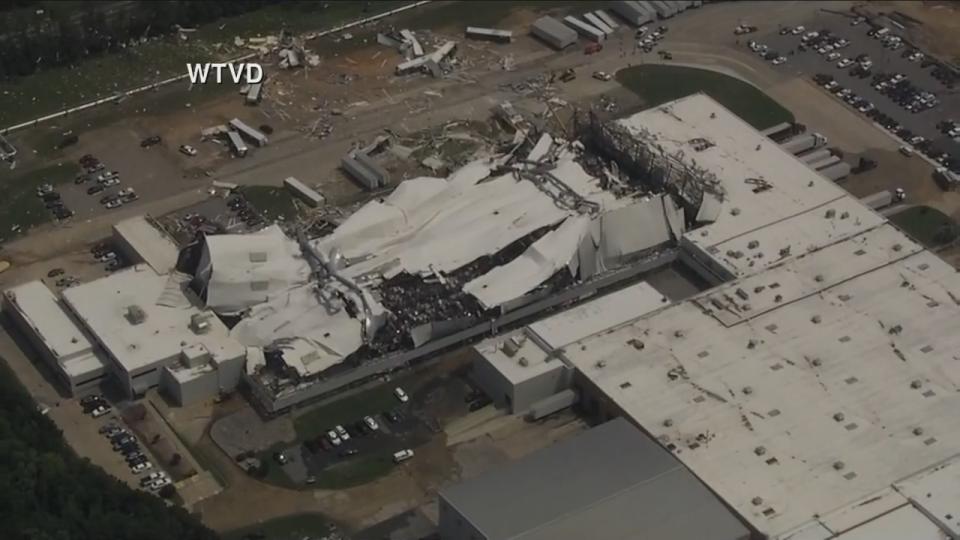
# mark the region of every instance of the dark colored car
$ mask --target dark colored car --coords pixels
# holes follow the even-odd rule
[[[87,189],[87,194],[90,195],[96,194],[103,191],[104,187],[99,184],[97,184],[92,186]]]
[[[344,449],[339,452],[339,456],[344,458],[356,455],[359,453],[359,450],[354,448],[350,448],[348,449]]]
[[[158,144],[162,142],[161,136],[151,136],[142,140],[140,144],[141,147],[144,148],[150,147]]]

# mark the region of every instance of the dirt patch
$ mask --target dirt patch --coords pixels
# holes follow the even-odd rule
[[[957,38],[960,33],[960,6],[956,2],[934,1],[917,2],[913,1],[898,1],[896,2],[878,2],[874,4],[869,4],[865,7],[872,12],[877,13],[899,12],[922,23],[907,27],[907,35],[910,40],[935,55],[954,62],[960,62],[960,42]]]

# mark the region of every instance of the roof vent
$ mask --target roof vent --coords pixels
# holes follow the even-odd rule
[[[835,209],[828,209],[825,214],[826,219],[831,219],[835,217],[836,213]]]
[[[528,367],[529,365],[529,360],[525,357],[521,357],[518,362],[520,366],[524,367]]]
[[[913,380],[910,385],[912,389],[917,389],[921,388],[922,384],[923,383],[919,380]]]
[[[845,416],[842,412],[838,412],[833,415],[833,419],[838,422],[842,422],[845,418]]]
[[[673,424],[674,424],[672,419],[667,419],[663,421],[663,426],[668,428],[673,426]]]
[[[766,451],[766,450],[764,446],[757,446],[754,451],[757,456],[761,456],[765,455]]]
[[[915,436],[919,436],[923,435],[924,431],[922,427],[917,427],[912,430],[912,432]]]
[[[596,362],[595,366],[598,368],[603,368],[607,365],[605,360],[600,360]]]
[[[843,470],[845,467],[845,463],[842,461],[837,461],[833,463],[833,468],[838,471]]]
[[[755,249],[759,247],[759,241],[755,240],[751,240],[747,245],[748,249]]]
[[[754,497],[751,501],[754,506],[758,506],[762,504],[763,503],[763,499],[760,497]]]
[[[191,316],[190,329],[196,334],[204,334],[208,332],[210,328],[209,317],[207,314],[198,313]]]
[[[136,305],[131,305],[126,308],[125,316],[131,325],[138,325],[143,323],[146,318],[146,314],[140,306]]]
[[[815,324],[819,324],[822,320],[822,319],[819,315],[815,315],[811,318],[811,322]]]

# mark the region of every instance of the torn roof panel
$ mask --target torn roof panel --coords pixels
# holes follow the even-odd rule
[[[559,270],[568,266],[571,260],[577,257],[581,241],[588,232],[590,220],[586,215],[568,219],[556,229],[548,233],[533,244],[519,257],[505,265],[497,267],[488,273],[468,282],[462,290],[473,295],[487,308],[495,307],[526,294],[555,274]]]
[[[299,245],[285,235],[276,224],[255,233],[249,234],[215,235],[205,237],[198,274],[204,282],[207,305],[217,311],[223,313],[237,312],[264,301],[271,295],[296,285],[306,283],[309,279],[311,271],[309,264],[302,256]]]

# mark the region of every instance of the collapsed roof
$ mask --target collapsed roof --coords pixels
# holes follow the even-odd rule
[[[506,169],[491,160],[474,161],[446,178],[422,177],[402,182],[389,196],[366,203],[328,236],[313,240],[301,238],[299,247],[276,227],[249,236],[208,237],[198,275],[205,280],[208,303],[222,312],[250,311],[231,333],[244,345],[279,349],[286,364],[302,377],[318,374],[363,349],[374,355],[416,346],[458,330],[494,313],[508,311],[532,291],[587,279],[623,264],[630,258],[677,238],[684,232],[684,212],[664,194],[615,196],[578,164],[580,147],[552,140],[537,146],[538,162],[525,161]]]

